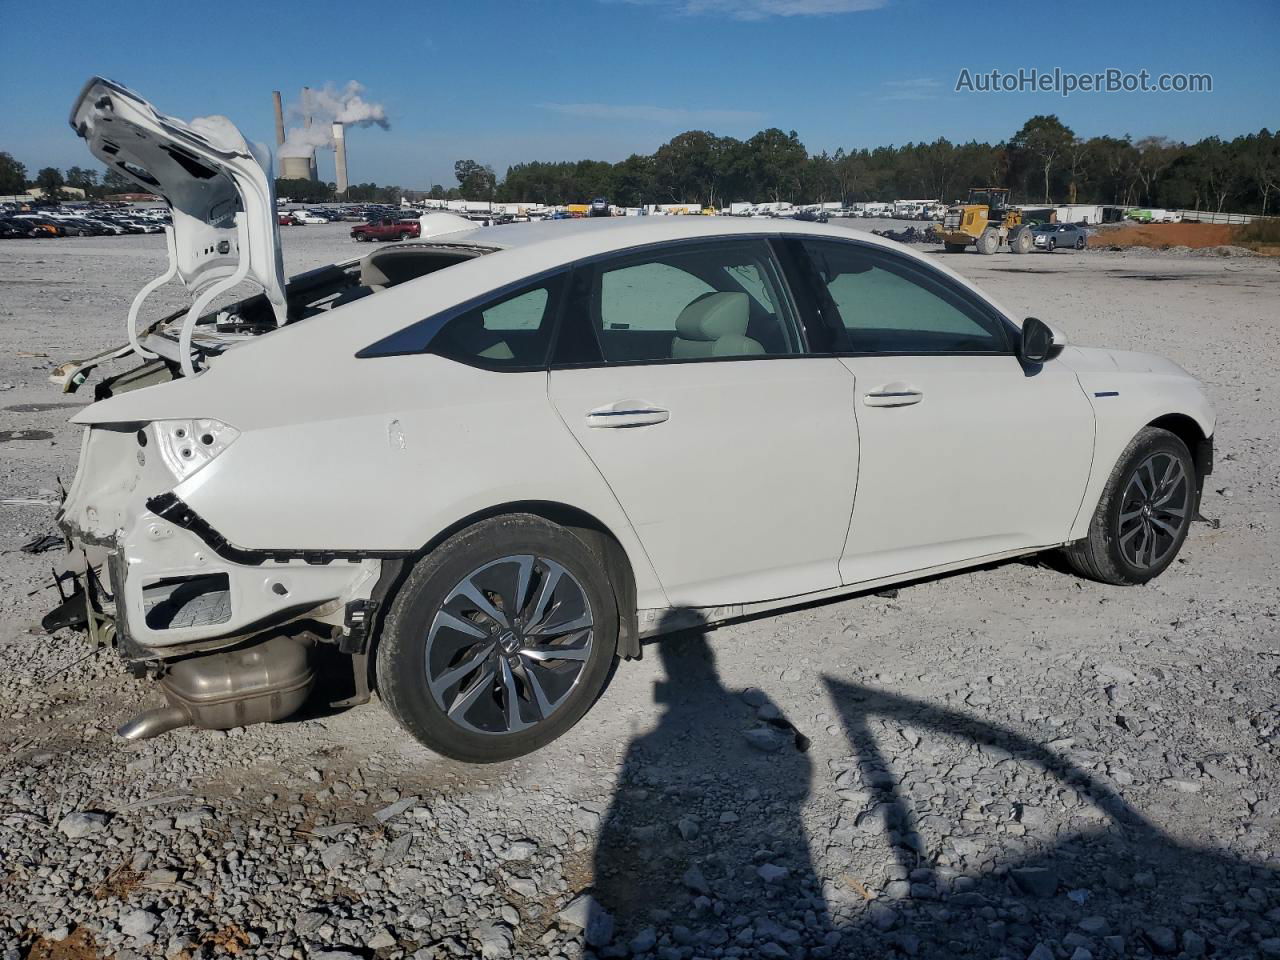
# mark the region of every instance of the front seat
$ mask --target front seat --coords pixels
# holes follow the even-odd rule
[[[746,356],[761,355],[766,352],[760,343],[746,335],[750,314],[748,295],[742,292],[712,292],[697,298],[683,309],[676,321],[676,335],[672,340],[671,355],[673,359],[682,359],[724,356]]]

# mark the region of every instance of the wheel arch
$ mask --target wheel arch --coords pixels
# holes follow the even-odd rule
[[[1131,411],[1126,415],[1098,418],[1093,467],[1084,496],[1071,528],[1068,542],[1078,540],[1087,534],[1088,526],[1106,483],[1120,454],[1141,430],[1151,426],[1167,430],[1184,441],[1191,453],[1197,476],[1196,509],[1205,477],[1212,472],[1213,462],[1212,433],[1214,421],[1205,401],[1199,410],[1195,404],[1174,406],[1172,397],[1164,397],[1164,402],[1150,406],[1144,411]]]
[[[637,580],[635,566],[620,537],[605,523],[589,512],[562,502],[543,500],[520,500],[495,504],[472,512],[441,529],[392,575],[393,582],[386,591],[386,603],[396,593],[413,562],[431,552],[457,533],[477,523],[497,517],[516,514],[533,515],[570,530],[600,559],[612,587],[619,617],[618,653],[626,659],[638,659],[641,655],[637,610]]]

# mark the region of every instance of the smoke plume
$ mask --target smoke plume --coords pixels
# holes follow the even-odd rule
[[[391,129],[384,106],[363,98],[364,87],[354,80],[340,89],[328,83],[322,88],[310,88],[304,91],[300,103],[290,104],[289,119],[294,125],[288,129],[285,141],[279,150],[279,157],[309,156],[318,148],[331,148],[333,144],[331,130],[333,122],[356,127],[377,126],[385,130]],[[306,128],[305,119],[310,115],[313,124]]]

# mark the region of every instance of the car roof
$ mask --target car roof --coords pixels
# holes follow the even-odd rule
[[[454,232],[421,241],[435,245],[457,244],[472,247],[488,247],[498,250],[530,250],[535,247],[554,248],[563,262],[638,246],[695,238],[799,234],[856,240],[901,251],[901,245],[875,236],[867,232],[788,219],[760,220],[693,215],[677,216],[655,215],[640,217],[588,218],[511,223]]]

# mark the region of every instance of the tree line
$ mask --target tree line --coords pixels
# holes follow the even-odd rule
[[[616,163],[591,160],[516,163],[500,181],[491,167],[468,158],[454,163],[456,186],[433,185],[425,192],[368,183],[352,185],[343,197],[335,197],[333,183],[277,179],[277,194],[301,201],[397,202],[401,197],[534,202],[557,205],[605,197],[615,204],[685,203],[719,207],[734,201],[853,202],[906,198],[950,200],[960,198],[973,186],[1005,186],[1019,202],[1082,202],[1270,214],[1276,208],[1280,187],[1280,136],[1265,129],[1227,141],[1212,135],[1189,145],[1163,137],[1079,137],[1055,115],[1038,115],[1028,120],[1011,138],[996,144],[946,140],[811,154],[793,131],[770,128],[743,140],[698,130],[681,133],[648,154],[634,154]],[[34,184],[55,197],[62,186],[76,186],[92,197],[137,190],[133,184],[115,171],[43,168],[31,183],[22,164],[0,151],[0,194],[19,193]]]
[[[1033,116],[1009,140],[998,143],[936,141],[810,154],[795,133],[769,128],[744,141],[699,130],[679,134],[649,155],[635,154],[615,164],[596,161],[519,163],[508,168],[505,178],[490,189],[493,200],[536,200],[556,204],[603,196],[625,207],[655,202],[695,202],[718,208],[734,201],[790,201],[794,203],[885,201],[904,198],[951,200],[964,197],[971,186],[1010,187],[1016,201],[1090,203],[1271,213],[1280,190],[1280,136],[1265,130],[1228,141],[1211,136],[1189,145],[1161,137],[1078,137],[1054,115]]]

